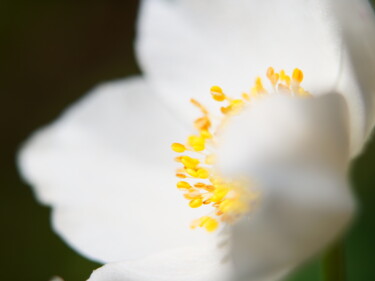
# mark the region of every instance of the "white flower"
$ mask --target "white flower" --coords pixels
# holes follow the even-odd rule
[[[88,258],[109,264],[94,272],[90,281],[112,280],[151,281],[228,280],[228,274],[246,275],[248,280],[265,281],[279,279],[337,237],[349,223],[355,204],[345,177],[350,160],[360,152],[374,125],[375,37],[374,17],[367,1],[323,0],[312,1],[290,0],[279,1],[239,0],[144,0],[141,9],[136,46],[144,75],[101,85],[63,114],[57,121],[35,133],[20,151],[19,162],[22,175],[34,188],[39,201],[53,207],[53,227],[71,246]],[[244,172],[257,179],[262,199],[253,213],[229,228],[230,252],[224,247],[218,247],[218,243],[227,239],[222,232],[209,233],[189,229],[189,222],[205,213],[198,209],[190,210],[175,188],[173,154],[170,150],[170,143],[183,139],[189,132],[189,127],[184,125],[196,114],[185,105],[190,98],[198,99],[210,108],[214,106],[206,93],[210,86],[218,84],[232,93],[240,93],[249,88],[252,79],[270,66],[291,71],[295,66],[303,69],[306,76],[304,87],[317,97],[300,100],[276,95],[255,102],[250,110],[238,116],[228,128],[221,151],[222,167],[228,174]],[[229,262],[222,261],[227,253]]]

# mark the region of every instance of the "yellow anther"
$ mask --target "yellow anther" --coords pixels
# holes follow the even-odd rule
[[[198,221],[198,225],[199,227],[203,227],[206,222],[211,218],[207,216],[205,216],[201,217]]]
[[[208,178],[210,174],[208,170],[203,168],[201,168],[197,170],[197,177],[202,179],[206,179]]]
[[[184,181],[179,181],[177,184],[177,188],[182,189],[188,189],[192,188],[191,186],[188,182]]]
[[[177,156],[179,157],[175,157],[174,160],[177,162],[181,162],[182,156]]]
[[[214,191],[215,189],[215,187],[211,185],[207,185],[203,188],[206,190],[210,192]]]
[[[213,196],[209,199],[213,202],[217,202],[216,203],[221,201],[227,194],[228,193],[228,189],[224,188],[219,188],[215,190]]]
[[[230,113],[233,108],[230,104],[229,106],[225,107],[221,107],[221,111],[223,114],[227,114]]]
[[[259,76],[255,81],[255,86],[259,92],[263,92],[264,91],[263,82],[262,84],[262,80]]]
[[[210,192],[215,190],[215,187],[211,185],[207,185],[203,183],[196,183],[194,186],[195,188],[202,189],[209,191],[210,191]],[[208,197],[210,197],[209,195]]]
[[[213,137],[211,133],[207,130],[201,130],[200,132],[200,136],[205,139],[211,139]]]
[[[286,75],[285,71],[283,70],[280,71],[280,76],[279,76],[281,81],[285,82],[288,87],[289,87],[291,83],[291,79],[290,76]]]
[[[200,130],[207,130],[211,127],[211,123],[210,119],[206,116],[199,118],[195,120],[194,124],[197,129]]]
[[[263,86],[262,79],[259,77],[257,77],[255,81],[255,85],[254,86],[251,90],[251,95],[254,96],[259,96],[257,95],[262,94],[266,93],[266,91],[264,87]]]
[[[192,208],[197,208],[201,206],[202,206],[203,202],[202,199],[198,198],[196,199],[194,199],[189,202],[189,206]]]
[[[275,73],[274,68],[273,67],[269,67],[267,70],[267,73],[266,74],[269,79],[271,79],[271,78]]]
[[[183,179],[187,177],[186,175],[181,173],[177,173],[176,176],[176,177],[181,178]]]
[[[195,169],[200,163],[200,161],[198,159],[192,158],[188,156],[182,156],[181,158],[181,162],[186,168]]]
[[[200,227],[203,227],[207,230],[205,231],[211,232],[215,231],[218,227],[218,221],[213,218],[209,217],[202,217],[200,221]]]
[[[301,83],[303,81],[304,75],[302,71],[300,69],[296,68],[297,69],[294,69],[292,76],[293,80],[297,82],[297,83]]]
[[[285,77],[287,76],[284,70],[281,70],[280,73],[280,79],[283,81],[285,81]]]
[[[202,145],[198,144],[197,145],[193,145],[192,147],[194,150],[195,151],[200,152],[198,151],[203,151],[205,149],[205,145],[203,143]]]
[[[250,101],[250,96],[246,93],[242,93],[242,98],[247,101]]]
[[[229,103],[234,107],[239,107],[243,105],[244,105],[244,101],[240,99],[236,99],[234,100],[233,100]]]
[[[186,149],[184,145],[179,143],[173,143],[171,147],[173,151],[178,152],[176,153],[181,153],[185,151]]]
[[[223,93],[222,88],[218,86],[212,86],[210,90],[211,92],[222,93]]]
[[[198,182],[200,183],[198,183],[194,184],[194,187],[199,188],[203,188],[207,185],[203,183]]]
[[[186,171],[186,173],[195,178],[198,177],[198,174],[196,170],[195,169],[187,168]]]
[[[203,151],[205,148],[205,139],[203,137],[199,136],[191,135],[193,136],[189,136],[188,141],[189,145],[196,151]]]
[[[274,69],[271,67],[269,67],[267,71],[267,76],[270,81],[274,87],[277,83],[279,78],[279,74],[277,73],[275,73]]]
[[[213,86],[212,88],[211,86],[210,92],[211,90],[211,94],[213,98],[213,99],[219,102],[221,102],[225,100],[226,99],[226,95],[223,93],[222,89],[218,86]]]

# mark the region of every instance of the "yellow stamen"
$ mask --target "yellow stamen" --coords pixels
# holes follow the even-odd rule
[[[197,170],[197,177],[203,179],[207,179],[209,176],[210,175],[208,170],[203,168],[201,168]]]
[[[185,152],[186,149],[185,146],[179,143],[173,143],[171,147],[172,147],[172,150],[178,153],[182,153]]]
[[[207,131],[211,126],[211,122],[207,116],[205,116],[200,118],[199,118],[195,120],[194,124],[197,129],[200,130],[205,130]]]
[[[195,169],[200,163],[200,161],[198,159],[192,158],[188,156],[182,156],[181,158],[181,162],[186,168]]]
[[[211,232],[215,231],[218,227],[218,221],[214,219],[210,219],[210,220],[206,222],[204,226],[206,230],[206,231]]]
[[[212,134],[207,130],[201,130],[200,132],[200,136],[205,139],[210,139],[212,138]]]
[[[197,208],[201,206],[202,206],[203,202],[202,199],[198,198],[196,199],[194,199],[189,202],[189,206],[192,208]]]
[[[180,189],[190,189],[191,187],[191,186],[188,182],[184,181],[180,181],[177,183],[177,187]]]
[[[300,83],[302,82],[304,77],[303,73],[300,69],[296,68],[297,69],[294,69],[292,77],[294,81],[298,82],[296,83]]]
[[[246,93],[242,93],[242,98],[247,101],[250,101],[250,96]]]
[[[188,144],[196,151],[203,151],[205,148],[205,139],[200,136],[199,136],[191,135],[193,136],[189,136],[188,140]]]
[[[176,177],[181,178],[183,179],[187,177],[187,176],[181,173],[176,173]]]
[[[187,168],[186,171],[187,174],[195,178],[199,177],[198,176],[198,174],[196,170],[195,169]]]
[[[220,110],[224,115],[220,116],[219,122],[213,121],[212,116],[204,106],[193,98],[190,102],[199,109],[202,115],[194,120],[194,124],[197,132],[187,137],[185,144],[177,143],[172,144],[173,151],[180,153],[187,151],[185,155],[177,156],[174,160],[183,166],[176,170],[176,177],[180,179],[177,183],[177,188],[183,192],[183,197],[188,200],[190,208],[197,208],[204,206],[214,208],[210,216],[204,216],[192,222],[191,228],[203,228],[209,232],[215,231],[221,223],[234,223],[242,216],[250,211],[254,202],[259,198],[258,194],[250,190],[251,187],[249,181],[224,179],[214,167],[216,155],[215,150],[218,143],[217,137],[220,131],[231,119],[233,115],[241,113],[247,104],[251,104],[254,99],[260,98],[268,93],[260,77],[257,77],[250,93],[242,93],[239,99],[227,96],[219,86],[213,86],[210,90],[213,100],[224,103]],[[303,89],[300,85],[304,77],[303,73],[299,68],[294,69],[292,76],[288,76],[283,69],[278,73],[271,67],[267,69],[266,75],[271,86],[273,92],[300,97],[307,97],[312,95]]]
[[[211,94],[213,98],[213,99],[219,102],[221,102],[225,100],[226,99],[226,95],[223,93],[222,89],[218,86],[213,86],[212,88],[211,86],[210,92],[211,90]]]
[[[233,108],[230,104],[229,106],[225,107],[221,107],[221,111],[224,115],[230,113]]]

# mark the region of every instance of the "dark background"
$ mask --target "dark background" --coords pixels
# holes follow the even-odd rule
[[[100,82],[139,73],[133,51],[134,25],[138,4],[137,0],[77,1],[49,0],[0,0],[0,87],[1,99],[0,124],[0,280],[11,280],[46,281],[54,275],[60,275],[67,281],[82,281],[88,278],[92,270],[100,266],[78,255],[64,244],[50,229],[49,209],[40,205],[35,201],[30,188],[21,182],[15,167],[15,153],[20,145],[35,129],[57,117],[62,110],[80,97],[92,87]],[[375,138],[366,151],[353,165],[351,178],[361,206],[360,214],[347,239],[348,272],[350,281],[375,281]],[[309,281],[319,280],[319,264],[317,260],[312,262],[295,274],[290,280]]]

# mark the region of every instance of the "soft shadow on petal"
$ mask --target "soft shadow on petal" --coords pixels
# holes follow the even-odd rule
[[[229,263],[223,263],[217,258],[221,255],[216,251],[204,251],[198,248],[185,248],[163,253],[135,261],[108,264],[93,272],[88,281],[193,281],[228,281],[230,269]]]
[[[272,96],[255,101],[251,107],[228,126],[228,131],[223,134],[223,150],[219,159],[224,170],[230,175],[246,175],[253,181],[255,190],[260,194],[258,203],[250,213],[234,226],[232,240],[233,249],[232,255],[239,274],[259,280],[266,279],[270,273],[277,272],[286,273],[320,251],[340,235],[350,222],[355,210],[355,203],[346,176],[349,160],[349,137],[347,119],[347,108],[341,95],[331,94],[325,96],[307,99],[300,99],[284,96]]]
[[[263,174],[257,174],[258,182],[262,185],[257,191],[261,192],[259,203],[252,212],[233,227],[232,244],[232,257],[237,270],[237,274],[248,277],[248,280],[268,280],[274,273],[287,274],[323,249],[341,234],[352,218],[355,206],[348,184],[338,175],[322,170],[307,169],[292,167],[282,167],[278,169],[271,169]]]
[[[328,0],[305,1],[295,0],[270,0],[266,1],[252,0],[229,1],[223,0],[179,0],[175,1],[155,0],[144,0],[141,11],[138,30],[137,49],[139,58],[146,75],[163,99],[180,114],[193,114],[193,111],[179,110],[185,107],[187,100],[193,97],[208,105],[212,103],[208,94],[210,86],[217,84],[232,95],[238,95],[250,88],[257,76],[264,74],[269,66],[291,72],[296,66],[305,72],[304,89],[317,94],[332,90],[338,78],[340,68],[342,44],[340,34],[335,28],[334,19],[329,15]]]
[[[256,170],[265,168],[269,165],[283,165],[305,163],[312,165],[318,165],[332,169],[340,173],[345,174],[348,168],[349,160],[349,127],[348,110],[344,98],[338,94],[328,94],[320,97],[302,98],[280,94],[270,94],[252,101],[242,113],[232,118],[222,134],[220,143],[221,165],[225,170],[238,171]]]
[[[373,10],[370,4],[367,0],[359,0],[355,1],[347,0],[334,0],[332,7],[332,12],[336,17],[339,23],[339,28],[344,39],[345,55],[343,59],[343,65],[342,74],[339,83],[339,91],[346,95],[353,108],[352,117],[354,138],[353,140],[352,157],[360,153],[375,124],[375,26],[375,19]],[[357,87],[352,87],[349,82],[349,78],[355,80]]]
[[[214,239],[202,231],[191,231],[189,227],[192,220],[200,216],[197,210],[191,210],[175,188],[173,153],[169,150],[171,142],[181,139],[181,133],[185,133],[175,119],[158,102],[142,78],[133,78],[104,84],[96,88],[85,97],[66,111],[57,121],[35,133],[23,146],[19,155],[19,168],[25,180],[32,185],[38,198],[42,203],[52,206],[53,227],[72,247],[91,259],[106,262],[137,258],[166,249],[184,246],[188,243],[196,245],[208,245],[207,239]]]

